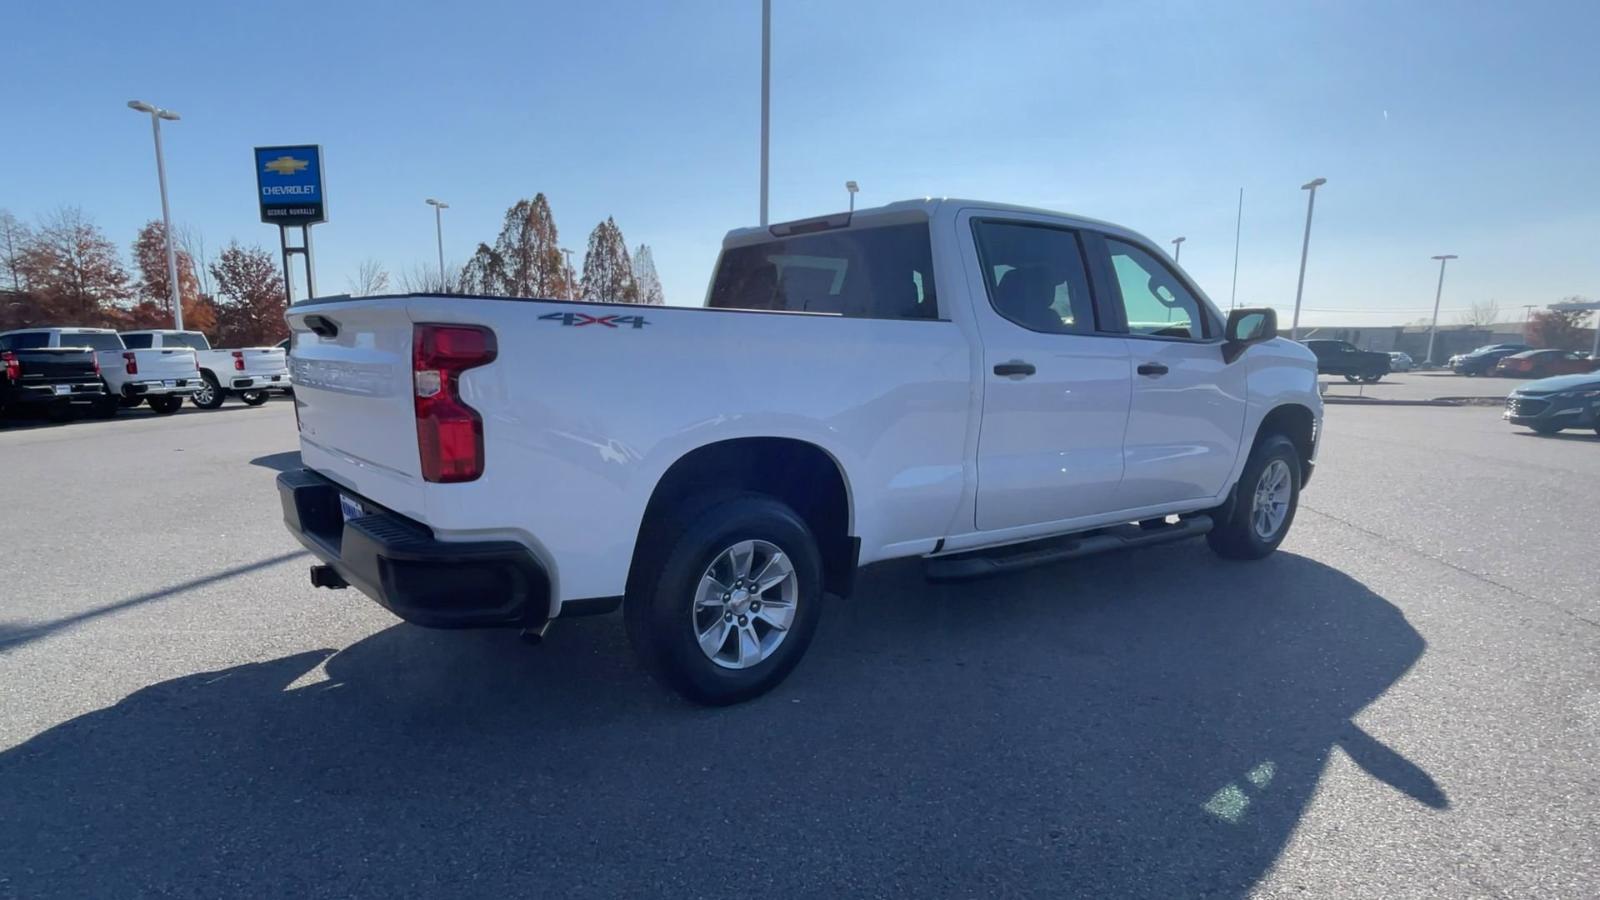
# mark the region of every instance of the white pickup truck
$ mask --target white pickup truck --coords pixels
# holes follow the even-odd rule
[[[213,349],[204,333],[193,331],[160,330],[124,331],[121,336],[129,348],[190,349],[194,351],[202,381],[199,388],[189,399],[198,408],[215,409],[222,405],[227,395],[234,392],[246,405],[257,406],[267,401],[270,390],[285,390],[290,386],[285,351],[277,347],[253,347],[237,349]]]
[[[791,672],[814,635],[825,594],[846,595],[858,566],[895,557],[925,557],[928,577],[959,580],[1097,552],[1204,535],[1222,557],[1259,558],[1284,539],[1314,461],[1322,413],[1313,354],[1278,336],[1272,309],[1241,309],[1224,318],[1193,282],[1145,237],[1108,223],[1034,209],[971,201],[926,200],[728,233],[703,309],[418,294],[300,303],[288,311],[303,465],[277,479],[286,526],[323,562],[311,569],[313,585],[358,588],[404,619],[432,627],[515,626],[539,637],[553,618],[623,609],[630,640],[648,666],[693,701],[728,704],[763,693]]]
[[[115,330],[100,328],[35,328],[11,332],[11,336],[44,335],[45,347],[86,347],[95,351],[102,378],[109,394],[120,399],[123,406],[131,407],[145,401],[158,414],[171,414],[181,407],[183,397],[193,394],[202,385],[194,352],[187,347],[171,349],[129,349]]]

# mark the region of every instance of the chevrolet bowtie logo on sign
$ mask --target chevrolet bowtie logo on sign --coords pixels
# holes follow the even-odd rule
[[[289,156],[281,156],[265,164],[264,169],[282,176],[287,176],[295,174],[309,166],[307,161]]]
[[[282,226],[303,226],[326,221],[320,146],[315,145],[255,147],[258,194],[262,222]]]

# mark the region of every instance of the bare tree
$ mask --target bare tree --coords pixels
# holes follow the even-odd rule
[[[348,292],[354,296],[370,296],[385,293],[389,290],[390,276],[379,260],[368,258],[360,263],[356,276],[352,278],[347,278]]]
[[[653,261],[653,256],[650,246],[641,243],[632,255],[632,263],[634,279],[640,304],[647,305],[664,305],[663,289]]]
[[[447,263],[443,276],[436,266],[419,263],[398,274],[395,279],[396,289],[403,293],[448,294],[467,293],[463,285],[461,273],[463,268],[457,264]]]
[[[23,291],[28,283],[21,265],[21,254],[32,238],[31,230],[8,210],[0,209],[0,264],[9,280],[10,289],[14,291]]]
[[[1490,299],[1485,301],[1473,303],[1470,308],[1459,316],[1459,324],[1477,327],[1484,327],[1492,325],[1500,321],[1502,313],[1496,300]]]
[[[203,234],[198,228],[188,224],[179,225],[177,236],[179,250],[188,255],[192,262],[198,282],[201,295],[209,297],[214,296],[214,286],[210,269],[211,260],[208,254]]]

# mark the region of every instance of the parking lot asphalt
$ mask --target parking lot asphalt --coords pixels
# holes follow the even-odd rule
[[[1413,372],[1387,374],[1380,382],[1373,384],[1351,384],[1342,378],[1324,375],[1319,380],[1326,385],[1325,396],[1336,399],[1349,398],[1414,401],[1447,398],[1481,398],[1500,402],[1517,387],[1529,383],[1531,379],[1522,379],[1491,376],[1463,376],[1444,371]]]
[[[357,593],[310,589],[304,556],[282,528],[272,477],[298,460],[291,406],[272,404],[0,431],[0,897],[516,895],[1309,896],[1592,896],[1600,853],[1600,587],[1593,512],[1600,507],[1600,437],[1575,432],[1544,439],[1504,426],[1492,408],[1329,407],[1321,462],[1283,550],[1258,564],[1220,561],[1201,542],[1085,560],[967,585],[929,585],[914,560],[869,568],[852,599],[831,603],[808,657],[785,685],[759,701],[719,711],[690,707],[647,679],[629,657],[617,616],[557,623],[537,649],[506,632],[432,632],[402,624]]]

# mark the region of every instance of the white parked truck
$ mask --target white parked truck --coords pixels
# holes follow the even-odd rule
[[[847,595],[858,566],[897,557],[924,557],[929,578],[965,579],[1111,549],[1147,546],[1202,535],[1225,558],[1261,558],[1283,541],[1313,464],[1322,414],[1312,353],[1277,335],[1272,309],[1219,310],[1148,238],[1112,224],[1042,210],[963,200],[925,200],[728,233],[702,309],[480,297],[413,295],[303,302],[288,311],[303,467],[278,477],[285,524],[318,557],[314,585],[358,588],[404,619],[435,627],[515,626],[540,636],[553,618],[622,609],[630,640],[648,666],[691,700],[722,704],[756,696],[781,681],[800,660],[818,623],[824,594]]]
[[[246,405],[256,406],[266,402],[271,390],[288,390],[289,380],[285,351],[277,347],[254,347],[234,349],[213,349],[205,335],[197,331],[143,330],[121,333],[125,344],[131,348],[184,348],[194,350],[201,377],[202,384],[190,397],[191,403],[200,408],[213,409],[220,407],[228,394],[237,394]]]
[[[84,347],[94,350],[107,393],[120,399],[122,406],[132,407],[146,401],[158,414],[170,414],[180,409],[183,399],[200,388],[201,378],[194,352],[187,347],[162,349],[129,349],[115,330],[101,328],[32,328],[9,332],[13,337],[25,335],[42,336],[46,347]]]

